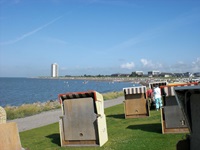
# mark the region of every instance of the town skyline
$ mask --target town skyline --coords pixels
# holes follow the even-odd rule
[[[78,75],[79,76],[114,76],[118,77],[120,76],[127,77],[132,76],[132,77],[136,76],[134,77],[140,76],[140,77],[144,76],[155,77],[153,76],[168,77],[200,77],[200,72],[182,72],[184,73],[178,72],[173,73],[171,72],[161,72],[158,70],[153,70],[149,71],[145,74],[144,72],[140,70],[141,71],[134,71],[127,73],[113,73],[109,75],[107,74],[100,74],[94,75],[86,74]],[[52,64],[51,65],[51,74],[50,76],[54,78],[54,77],[58,78],[56,77],[63,77],[61,76],[59,76],[59,64],[55,63],[54,63]],[[63,76],[65,76],[65,77],[76,76],[77,76],[77,75],[73,75],[67,74]]]

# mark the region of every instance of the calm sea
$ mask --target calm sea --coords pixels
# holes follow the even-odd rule
[[[89,80],[76,80],[54,79],[49,79],[29,78],[0,78],[0,106],[4,106],[8,105],[13,106],[18,106],[27,103],[41,102],[45,102],[51,100],[55,100],[58,98],[58,94],[69,92],[79,92],[91,90],[94,90],[100,93],[105,93],[115,91],[122,91],[123,88],[133,86],[133,83],[129,82],[117,82]]]

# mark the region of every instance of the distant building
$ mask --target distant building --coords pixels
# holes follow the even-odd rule
[[[172,73],[163,72],[159,74],[159,77],[173,77],[175,75]]]
[[[117,73],[115,74],[111,74],[111,77],[129,77],[131,75],[129,74],[125,74]]]
[[[193,74],[195,78],[196,77],[200,77],[200,72],[197,72]]]
[[[148,76],[153,77],[154,76],[158,76],[160,73],[160,71],[149,71],[148,74]]]
[[[184,74],[184,77],[192,77],[192,73],[188,72],[182,74]]]
[[[58,64],[55,63],[51,65],[51,77],[58,77]]]
[[[134,71],[136,72],[132,72],[131,76],[136,77],[142,77],[144,75],[143,71]]]
[[[119,73],[115,73],[117,74],[111,74],[112,77],[120,77],[122,75]]]
[[[182,73],[174,73],[174,76],[177,77],[184,77],[184,74]]]
[[[121,74],[122,77],[129,77],[131,75],[129,74]]]

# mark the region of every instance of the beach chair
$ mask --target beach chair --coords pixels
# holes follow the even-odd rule
[[[7,119],[6,115],[6,112],[4,108],[0,106],[0,125],[2,123],[6,123],[6,117]]]
[[[146,117],[150,116],[149,107],[149,103],[147,99],[146,91],[146,86],[141,86],[137,87],[131,87],[123,88],[124,95],[125,99],[124,104],[124,108],[125,118],[137,118]]]
[[[156,81],[154,82],[150,82],[149,84],[149,88],[153,89],[153,86],[154,88],[157,84],[159,87],[162,86],[168,85],[168,82],[166,81]]]
[[[59,124],[60,136],[61,146],[101,146],[107,142],[108,138],[107,131],[106,118],[104,112],[104,105],[103,96],[99,93],[95,91],[90,91],[86,92],[80,92],[72,93],[60,94],[59,96],[60,104],[61,102],[62,116],[60,117]]]
[[[194,86],[198,84],[196,83],[186,83],[182,84],[175,83],[177,84],[171,84],[164,86],[160,86],[162,95],[163,95],[163,106],[161,109],[161,116],[162,132],[163,134],[172,133],[187,133],[189,132],[188,127],[186,123],[185,118],[181,110],[178,106],[178,104],[176,100],[174,88],[176,87],[185,86]]]
[[[177,143],[177,150],[182,150],[182,147],[186,145],[188,149],[186,150],[196,150],[200,148],[200,106],[200,87],[199,85],[197,86],[188,86],[176,87],[174,88],[175,94],[176,99],[181,110],[184,116],[189,129],[190,134],[187,137],[183,143],[182,140]],[[185,150],[187,148],[183,149]]]
[[[4,108],[0,107],[0,149],[3,150],[20,150],[24,149],[22,148],[20,139],[18,130],[17,125],[15,122],[12,122],[6,123],[6,110],[5,112]]]

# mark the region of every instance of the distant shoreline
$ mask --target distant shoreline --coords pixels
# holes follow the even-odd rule
[[[63,80],[90,80],[103,81],[120,82],[129,82],[146,86],[148,86],[149,83],[152,82],[167,81],[168,83],[181,82],[190,82],[191,79],[188,77],[183,78],[173,77],[168,78],[164,77],[87,77],[75,76],[72,76],[68,77],[38,77],[36,78],[43,79],[55,79],[60,80],[58,79]]]
[[[67,80],[65,79],[70,80],[92,80],[107,81],[115,81],[113,80],[120,81],[129,81],[133,79],[134,78],[126,77],[82,77],[76,76],[72,76],[70,77],[38,77],[36,78],[45,79],[60,79]]]
[[[150,77],[82,77],[76,76],[72,76],[70,77],[37,77],[35,78],[44,79],[56,79],[71,80],[90,80],[105,81],[121,81],[126,82],[133,81],[137,81],[146,80],[144,81],[148,80],[146,81],[151,80],[167,80],[167,78],[157,77],[152,77],[154,78]]]

